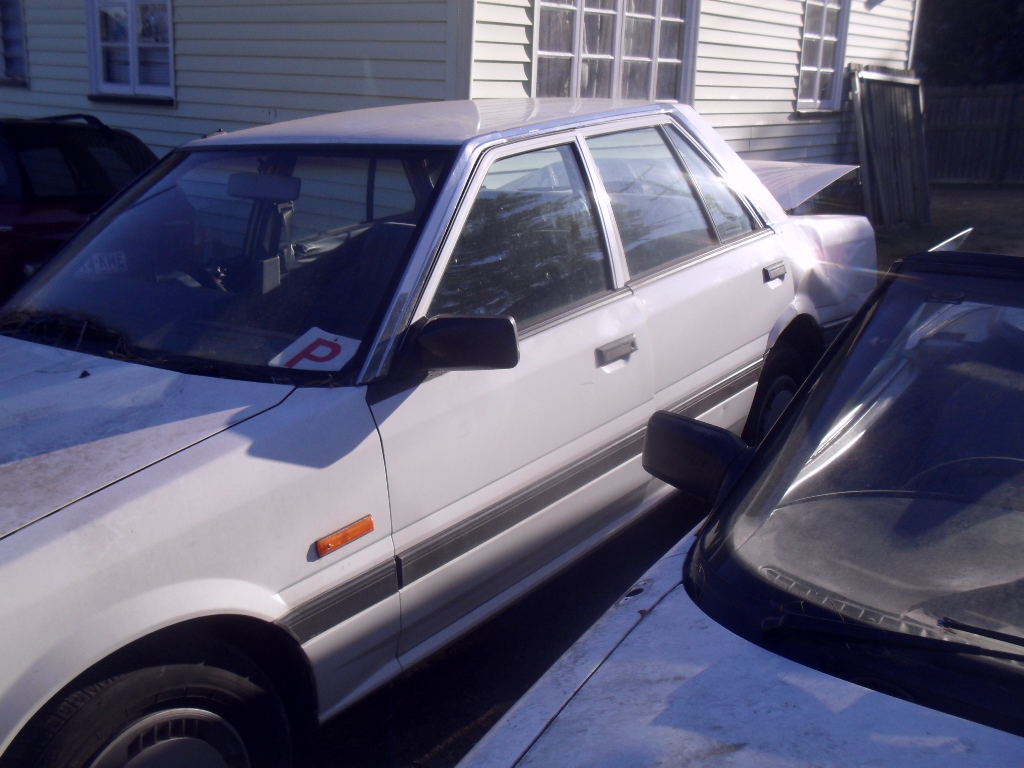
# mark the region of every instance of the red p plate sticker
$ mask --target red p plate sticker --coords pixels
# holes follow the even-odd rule
[[[327,333],[317,328],[312,328],[268,362],[272,366],[303,370],[323,370],[338,371],[355,355],[359,345],[358,340]]]

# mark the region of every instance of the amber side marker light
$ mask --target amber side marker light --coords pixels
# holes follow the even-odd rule
[[[345,545],[373,531],[375,526],[371,515],[367,515],[359,520],[332,534],[317,541],[316,544],[318,556],[323,557]]]

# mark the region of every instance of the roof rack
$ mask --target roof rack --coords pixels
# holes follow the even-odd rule
[[[93,127],[99,129],[104,138],[111,139],[115,138],[113,129],[108,126],[95,116],[82,113],[74,113],[72,114],[65,114],[41,118],[40,119],[44,121],[55,122],[64,122],[76,120],[81,120]]]

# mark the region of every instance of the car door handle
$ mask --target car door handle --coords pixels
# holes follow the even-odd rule
[[[627,336],[604,345],[596,349],[597,367],[604,367],[611,363],[629,356],[630,354],[638,349],[635,334],[630,334]]]
[[[777,279],[783,278],[787,273],[785,262],[781,261],[772,264],[762,269],[763,278],[763,282],[767,283]]]

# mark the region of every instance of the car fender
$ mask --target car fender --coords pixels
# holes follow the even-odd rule
[[[787,306],[770,331],[766,348],[766,355],[770,352],[782,334],[799,315],[808,315],[820,328],[821,322],[817,309],[809,297],[803,294],[797,294],[792,302]]]
[[[38,638],[32,653],[34,658],[1,696],[7,705],[0,715],[0,755],[31,717],[65,686],[81,674],[131,643],[155,632],[191,619],[228,614],[246,616],[271,623],[284,613],[286,607],[282,599],[259,585],[239,580],[209,578],[175,583],[137,594],[93,614],[84,621],[66,625],[68,631],[56,637]],[[7,719],[21,713],[20,719]]]

